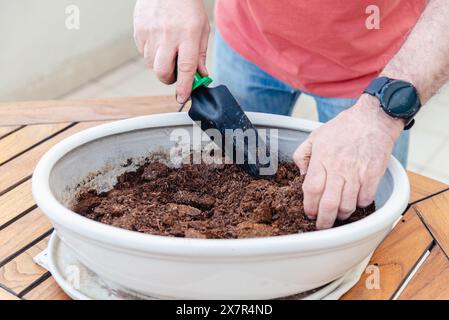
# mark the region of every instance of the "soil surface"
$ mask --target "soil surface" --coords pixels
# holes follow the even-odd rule
[[[315,230],[315,221],[309,220],[305,215],[303,209],[302,177],[298,168],[292,163],[284,162],[279,165],[277,174],[273,180],[256,179],[244,172],[236,165],[184,165],[179,169],[170,168],[161,163],[147,163],[134,172],[126,173],[119,177],[116,186],[108,192],[98,194],[91,190],[80,194],[73,210],[86,217],[103,223],[130,230],[157,235],[193,238],[246,238],[284,235]],[[361,219],[372,213],[375,209],[373,204],[366,209],[358,209],[346,222],[337,221],[333,227]]]

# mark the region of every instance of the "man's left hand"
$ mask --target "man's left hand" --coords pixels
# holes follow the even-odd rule
[[[380,107],[378,99],[364,93],[353,107],[341,113],[336,117],[316,130],[299,146],[293,157],[302,174],[306,175],[303,186],[304,196],[304,209],[307,216],[311,219],[317,219],[317,229],[324,229],[332,227],[336,219],[346,220],[359,207],[366,207],[373,202],[378,185],[386,169],[394,144],[404,127],[403,120],[390,118]]]

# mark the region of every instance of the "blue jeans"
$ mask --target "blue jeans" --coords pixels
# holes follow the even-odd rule
[[[291,115],[293,109],[297,100],[302,93],[310,95],[315,99],[320,122],[326,122],[338,115],[341,112],[351,107],[355,103],[357,99],[323,97],[303,92],[273,77],[248,60],[243,57],[227,45],[219,33],[216,32],[215,40],[214,63],[214,83],[226,85],[241,105],[245,111],[249,111],[269,113],[284,115]],[[396,143],[393,150],[393,154],[405,168],[407,163],[409,144],[409,131],[403,131]]]

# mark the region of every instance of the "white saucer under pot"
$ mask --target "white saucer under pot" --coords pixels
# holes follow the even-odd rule
[[[34,258],[39,264],[50,271],[54,279],[67,295],[76,300],[130,300],[157,299],[154,297],[140,294],[127,288],[106,281],[80,263],[73,251],[64,244],[59,238],[56,232],[53,232],[47,249]],[[280,299],[298,300],[302,299],[309,300],[331,299],[332,300],[338,299],[356,283],[365,269],[370,257],[368,257],[363,261],[343,276],[322,287],[291,296]]]

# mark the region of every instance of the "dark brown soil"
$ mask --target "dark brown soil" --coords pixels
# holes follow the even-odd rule
[[[234,165],[185,165],[178,169],[172,169],[161,163],[149,163],[141,167],[137,171],[120,176],[115,187],[110,192],[98,194],[94,191],[83,192],[73,210],[86,217],[107,224],[135,231],[157,235],[196,238],[246,238],[284,235],[315,230],[315,221],[310,220],[304,215],[302,187],[303,178],[294,164],[285,162],[280,164],[275,180],[254,179]],[[374,204],[365,209],[359,209],[345,222],[336,221],[335,226],[352,222],[363,218],[374,211]]]

